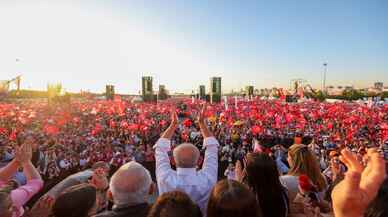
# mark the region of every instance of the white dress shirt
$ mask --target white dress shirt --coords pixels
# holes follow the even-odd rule
[[[202,212],[206,215],[207,204],[211,190],[217,181],[218,173],[218,150],[219,142],[213,137],[204,138],[204,143],[203,147],[206,148],[204,161],[202,169],[197,171],[196,168],[177,168],[176,171],[171,168],[170,159],[168,153],[171,149],[171,141],[164,138],[159,139],[154,147],[155,151],[156,167],[156,175],[159,192],[159,195],[169,191],[179,190],[187,193],[190,197],[200,208]]]

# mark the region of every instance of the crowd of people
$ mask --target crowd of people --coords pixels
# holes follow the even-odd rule
[[[24,101],[0,104],[0,217],[12,217],[29,216],[33,217],[134,216],[164,217],[187,216],[230,217],[235,216],[259,217],[308,216],[388,216],[384,203],[388,196],[385,165],[388,158],[388,106],[379,104],[374,105],[349,102],[331,103],[308,101],[296,103],[287,103],[281,100],[244,100],[231,104],[219,104],[207,105],[203,102],[188,99],[168,100],[156,104],[146,103],[132,103],[118,98],[112,101],[98,100],[78,100],[65,104],[48,105],[39,101]]]

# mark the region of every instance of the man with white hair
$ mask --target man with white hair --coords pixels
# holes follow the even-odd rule
[[[133,161],[122,166],[116,171],[112,177],[110,182],[109,193],[112,197],[114,204],[112,211],[107,211],[99,214],[94,217],[146,217],[150,208],[147,202],[148,195],[152,192],[152,180],[149,172],[143,166]]]
[[[175,172],[171,167],[168,153],[171,149],[171,139],[175,132],[178,126],[178,118],[174,107],[171,113],[171,123],[167,130],[162,135],[155,145],[156,174],[159,192],[159,195],[169,191],[179,190],[187,193],[190,197],[201,209],[202,213],[206,213],[207,202],[212,188],[217,183],[218,157],[218,142],[209,130],[205,122],[205,110],[206,106],[204,106],[199,116],[198,120],[202,135],[204,139],[204,143],[203,147],[206,148],[204,161],[202,169],[198,170],[196,168],[200,154],[198,148],[189,143],[184,143],[176,147],[173,152],[173,155],[177,168]]]

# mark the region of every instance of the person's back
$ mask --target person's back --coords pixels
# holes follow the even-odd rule
[[[116,207],[111,211],[104,212],[96,215],[93,217],[146,217],[148,213],[150,208],[148,204],[142,204],[138,205],[121,207]]]
[[[217,181],[218,169],[218,142],[209,131],[204,120],[204,109],[203,109],[199,119],[199,123],[204,140],[204,147],[206,148],[205,157],[202,169],[197,171],[196,167],[200,156],[199,150],[194,145],[187,143],[182,144],[175,148],[173,153],[177,168],[176,172],[171,168],[170,161],[168,154],[171,148],[171,139],[175,132],[178,126],[178,119],[175,111],[172,111],[172,121],[170,126],[162,135],[154,147],[155,148],[156,172],[159,194],[176,190],[182,191],[188,194],[192,200],[200,206],[202,212],[206,213],[206,206],[211,188],[212,188]]]

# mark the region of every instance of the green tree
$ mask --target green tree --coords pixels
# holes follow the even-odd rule
[[[383,99],[388,98],[388,91],[385,91],[381,93],[382,100]]]
[[[363,99],[361,98],[365,97],[365,95],[361,93],[361,91],[353,89],[348,89],[343,91],[342,95],[345,100],[354,100]]]
[[[62,90],[62,84],[60,83],[56,83],[58,84],[48,84],[47,87],[48,97],[51,98],[58,96],[59,96]]]

